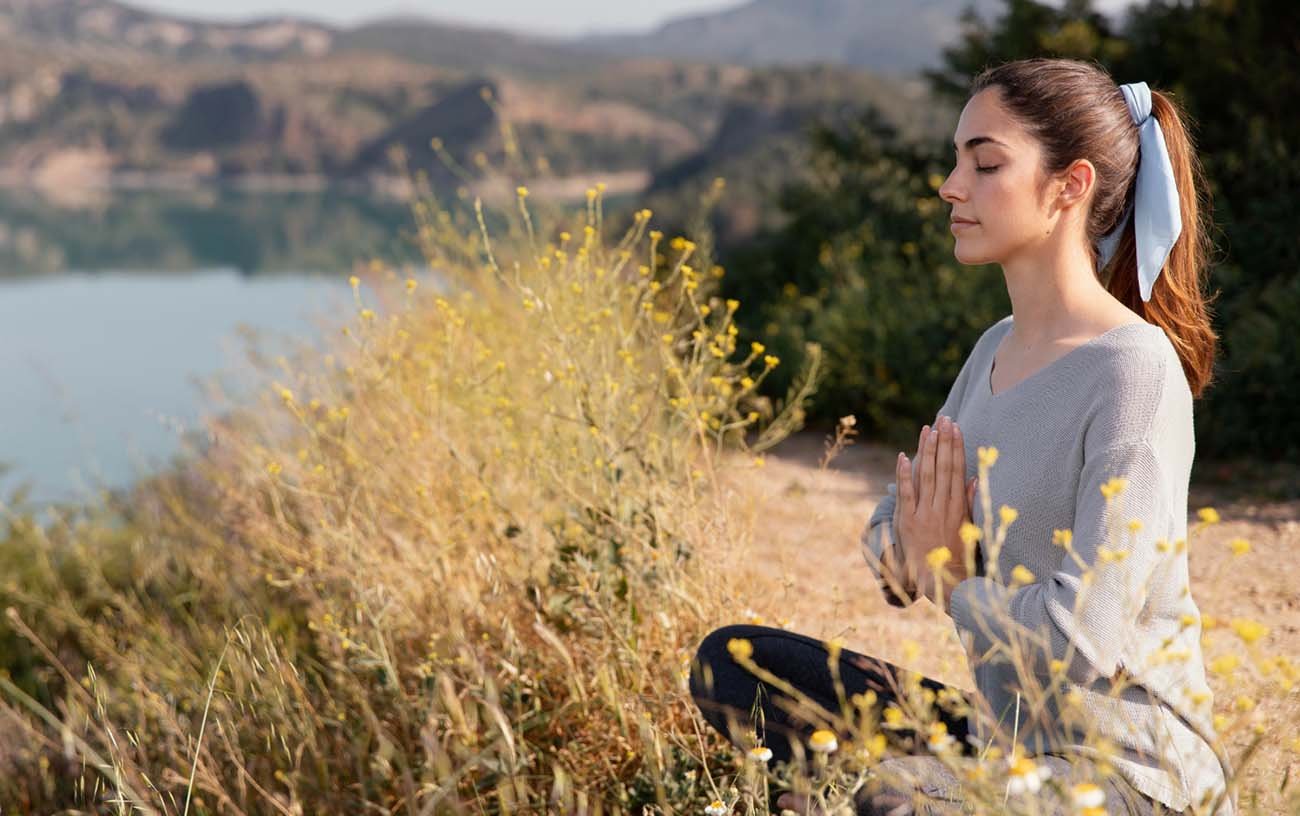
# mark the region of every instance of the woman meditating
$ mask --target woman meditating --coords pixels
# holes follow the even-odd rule
[[[937,754],[936,745],[979,758],[992,743],[1008,758],[1032,758],[1036,778],[1008,788],[1008,795],[1044,797],[1040,813],[1076,813],[1069,800],[1047,799],[1047,778],[1084,784],[1097,814],[1236,813],[1224,783],[1232,772],[1214,730],[1200,642],[1200,616],[1188,586],[1187,497],[1194,454],[1193,401],[1209,385],[1216,344],[1201,289],[1208,251],[1201,200],[1205,187],[1193,146],[1173,101],[1141,82],[1119,85],[1093,62],[1034,58],[996,66],[977,76],[955,132],[955,166],[938,192],[949,205],[956,259],[964,264],[1001,264],[1013,312],[986,329],[966,359],[932,425],[922,427],[914,457],[898,454],[895,477],[863,533],[863,550],[889,604],[901,608],[924,596],[950,616],[974,673],[976,691],[968,694],[923,677],[919,684],[941,700],[957,693],[970,704],[963,715],[938,707],[946,738],[937,742],[903,729],[884,729],[889,749],[854,798],[859,814],[960,813],[964,783]],[[843,693],[880,711],[898,695],[909,673],[893,664],[778,628],[733,624],[711,632],[700,644],[689,681],[704,718],[739,746],[765,745],[775,763],[806,755],[811,735],[834,721],[803,713],[781,686],[787,684],[828,712],[842,711],[828,659],[833,648]],[[988,499],[977,501],[978,453],[996,448],[998,465],[988,467]],[[1019,514],[987,541],[986,507],[1014,508]],[[805,812],[806,798],[785,792],[776,804]],[[783,683],[764,681],[743,666],[742,656]]]

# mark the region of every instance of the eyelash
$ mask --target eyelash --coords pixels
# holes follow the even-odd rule
[[[986,167],[981,167],[977,165],[976,168],[977,172],[984,173],[988,174],[994,172],[1001,167],[1001,165],[997,165]]]

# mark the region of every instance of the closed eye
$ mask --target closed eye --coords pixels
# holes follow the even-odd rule
[[[1000,165],[995,165],[997,166],[983,167],[977,166],[976,169],[978,172],[989,173],[993,172],[1000,168]]]

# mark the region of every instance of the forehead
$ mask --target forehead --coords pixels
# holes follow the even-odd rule
[[[1023,131],[1001,105],[997,87],[992,87],[981,91],[969,99],[960,116],[954,136],[954,146],[962,150],[966,149],[967,141],[973,139],[987,139],[1002,143],[1009,147],[1023,146],[1025,139]]]

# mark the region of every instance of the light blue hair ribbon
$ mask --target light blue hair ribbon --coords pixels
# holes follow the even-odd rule
[[[1140,154],[1134,198],[1115,228],[1098,242],[1099,268],[1104,268],[1111,258],[1130,215],[1134,214],[1138,277],[1142,301],[1149,301],[1153,287],[1182,229],[1179,198],[1174,175],[1163,134],[1156,118],[1151,115],[1151,93],[1145,81],[1120,86],[1133,120],[1139,127]]]

